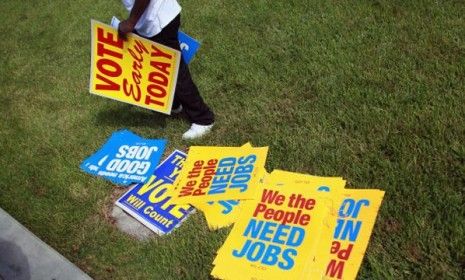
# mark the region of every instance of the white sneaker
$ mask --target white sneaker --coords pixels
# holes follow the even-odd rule
[[[213,124],[209,125],[201,125],[193,123],[188,131],[187,131],[183,134],[182,139],[186,140],[190,140],[194,139],[199,138],[209,133],[211,129],[213,126]]]
[[[176,108],[171,110],[171,114],[177,114],[181,113],[183,109],[182,105],[178,105],[180,106]]]

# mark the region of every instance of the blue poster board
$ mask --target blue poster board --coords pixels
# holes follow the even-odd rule
[[[200,46],[200,43],[193,38],[189,36],[181,31],[179,31],[178,34],[178,38],[180,45],[183,60],[188,65],[198,50]]]
[[[186,158],[186,154],[180,151],[176,150],[167,157],[155,170],[147,183],[137,184],[116,201],[116,205],[124,210],[153,231],[160,235],[168,234],[182,223],[189,215],[195,211],[194,207],[190,205],[176,205],[171,203],[171,196],[167,196],[167,191],[172,185],[181,170]]]
[[[127,130],[122,130],[112,134],[109,140],[94,154],[83,161],[80,167],[84,171],[92,175],[101,176],[116,184],[126,186],[132,183],[142,183],[147,181],[157,166],[165,149],[166,140],[162,139],[145,139]]]

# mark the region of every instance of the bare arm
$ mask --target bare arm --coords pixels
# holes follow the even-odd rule
[[[134,6],[133,7],[128,18],[128,19],[121,21],[119,25],[118,30],[119,36],[126,40],[126,38],[127,33],[133,32],[135,26],[147,7],[150,2],[150,0],[135,0]]]

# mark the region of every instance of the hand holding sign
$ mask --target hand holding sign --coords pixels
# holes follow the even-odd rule
[[[127,38],[127,34],[133,32],[135,25],[136,24],[128,20],[124,20],[120,22],[118,26],[118,36],[124,40],[128,39]]]
[[[91,58],[90,93],[102,96],[170,115],[175,90],[180,58],[180,52],[131,33],[127,34],[127,40],[125,41],[118,37],[118,30],[102,23],[92,20],[92,47]],[[131,28],[130,23],[120,22],[121,31],[125,32]],[[118,22],[114,19],[113,24]]]

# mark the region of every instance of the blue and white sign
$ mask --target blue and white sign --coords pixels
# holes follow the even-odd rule
[[[80,167],[84,171],[90,174],[103,177],[116,184],[126,186],[132,183],[142,183],[147,181],[157,166],[165,149],[166,140],[162,139],[144,139],[127,130],[122,130],[112,134],[111,138],[95,154],[84,160]]]
[[[189,36],[181,31],[179,31],[178,34],[178,38],[180,45],[183,60],[188,65],[198,50],[200,46],[200,43],[193,38]]]
[[[186,158],[186,154],[180,151],[176,150],[165,159],[156,169],[146,184],[137,184],[116,201],[116,205],[124,210],[153,231],[160,235],[168,234],[182,223],[189,215],[195,211],[195,208],[190,205],[176,205],[171,203],[171,196],[168,196],[167,190],[172,187],[174,182],[181,170]]]

